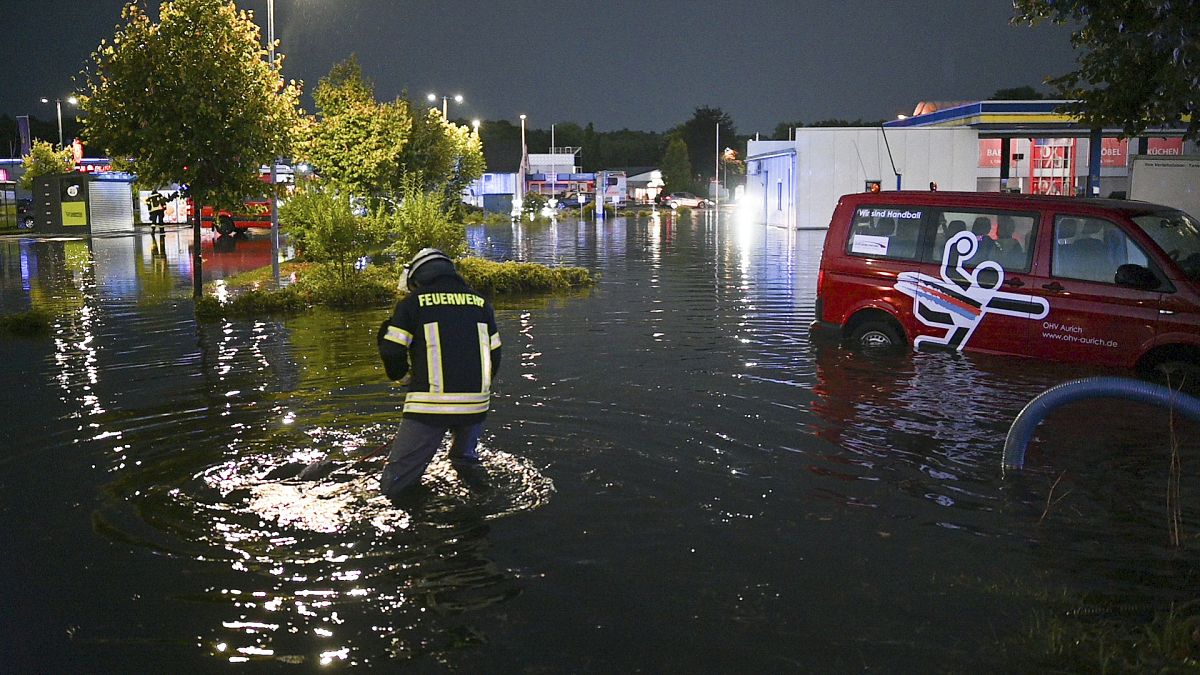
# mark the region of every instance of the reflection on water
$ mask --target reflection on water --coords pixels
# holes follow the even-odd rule
[[[15,615],[4,646],[20,670],[137,670],[243,661],[497,671],[721,671],[966,670],[984,658],[1001,670],[1037,670],[1043,657],[1025,637],[1037,611],[1061,609],[1047,598],[1103,597],[1107,602],[1167,605],[1193,596],[1195,536],[1171,549],[1163,503],[1172,425],[1162,411],[1110,402],[1080,403],[1051,416],[1037,433],[1025,474],[1000,480],[1000,451],[1009,422],[1030,398],[1062,380],[1101,372],[1063,364],[942,354],[864,356],[808,339],[821,234],[738,226],[699,211],[692,216],[476,227],[467,232],[473,250],[490,258],[586,266],[600,276],[595,289],[565,297],[507,300],[497,311],[506,354],[483,444],[484,469],[463,474],[439,457],[411,501],[395,505],[375,494],[379,460],[361,459],[393,434],[403,392],[385,381],[373,343],[384,309],[196,324],[192,315],[189,232],[74,240],[0,239],[0,306],[5,311],[42,307],[55,314],[51,340],[5,340],[2,386],[15,396],[0,468],[0,508],[13,523],[0,575]],[[269,264],[269,243],[253,238],[204,244],[204,274],[216,278]],[[331,474],[313,482],[298,479],[299,469],[326,456],[338,460]],[[1181,427],[1185,475],[1194,475],[1193,436]],[[1193,503],[1181,513],[1186,533],[1198,523]]]

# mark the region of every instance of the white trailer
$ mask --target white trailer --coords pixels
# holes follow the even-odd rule
[[[1183,156],[1137,155],[1131,158],[1129,198],[1168,206],[1182,210],[1200,220],[1200,156]]]
[[[859,128],[796,128],[795,141],[750,141],[748,145],[746,192],[740,203],[743,214],[754,221],[797,229],[826,229],[838,200],[842,195],[867,190],[870,183],[877,182],[881,190],[928,190],[933,182],[942,190],[973,191],[977,189],[978,133],[975,129],[955,128],[883,129],[879,127]]]

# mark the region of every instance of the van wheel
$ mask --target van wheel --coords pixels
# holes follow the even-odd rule
[[[219,234],[223,236],[229,236],[234,234],[238,231],[231,217],[226,215],[219,215],[216,225],[216,229]]]
[[[1200,362],[1185,358],[1172,358],[1168,357],[1147,365],[1149,367],[1143,367],[1143,373],[1150,379],[1171,388],[1191,393],[1200,391]]]
[[[853,347],[863,350],[881,350],[897,348],[904,344],[904,339],[895,326],[888,322],[877,320],[868,320],[857,326],[850,335],[850,342]]]

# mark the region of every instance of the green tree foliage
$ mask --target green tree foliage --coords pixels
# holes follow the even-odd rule
[[[1034,25],[1045,21],[1076,26],[1070,40],[1077,51],[1077,70],[1047,80],[1062,98],[1076,101],[1066,109],[1094,127],[1120,125],[1128,136],[1136,136],[1149,126],[1172,126],[1188,115],[1186,134],[1190,139],[1200,138],[1200,5],[1191,0],[1015,0],[1014,23]]]
[[[481,140],[469,127],[457,125],[442,117],[440,109],[428,108],[424,114],[414,114],[410,141],[402,152],[396,180],[411,185],[407,177],[420,177],[420,192],[436,192],[442,195],[443,207],[457,210],[462,189],[473,180],[482,176],[485,165]],[[414,111],[420,110],[419,106],[412,106]],[[403,192],[406,198],[408,193],[406,188]]]
[[[323,178],[342,186],[355,195],[376,196],[393,192],[399,187],[398,169],[413,126],[408,103],[402,99],[382,104],[376,102],[373,85],[363,77],[357,58],[352,56],[347,60],[335,65],[327,76],[319,82],[313,93],[317,116],[306,120],[299,148],[299,155],[311,164]]]
[[[687,146],[683,139],[677,135],[672,135],[667,144],[666,150],[661,162],[660,169],[663,175],[664,185],[663,192],[667,193],[688,190],[691,186],[693,176]]]
[[[837,118],[827,118],[816,122],[806,123],[801,121],[783,122],[776,125],[772,136],[772,140],[790,140],[793,136],[793,129],[807,127],[813,128],[822,127],[880,127],[886,120],[866,120],[859,118],[852,120]]]
[[[385,234],[376,219],[355,215],[351,194],[345,191],[314,184],[297,190],[281,208],[280,215],[282,222],[286,223],[291,237],[306,261],[332,263],[339,279],[345,282],[353,272],[354,262],[382,244]]]
[[[38,140],[33,142],[30,154],[22,158],[23,175],[19,178],[19,185],[22,189],[29,190],[33,189],[35,179],[45,175],[68,173],[74,169],[74,162],[71,148],[57,149],[50,143]]]
[[[102,41],[83,76],[84,137],[91,145],[115,158],[128,158],[141,183],[164,185],[175,182],[187,184],[199,202],[235,206],[247,195],[261,193],[260,166],[288,153],[298,118],[299,84],[283,82],[280,72],[281,58],[271,64],[251,12],[240,11],[229,0],[175,0],[161,4],[159,22],[154,24],[139,3],[131,2],[121,11],[125,24],[110,41]]]
[[[386,230],[393,241],[387,251],[401,260],[408,260],[423,248],[432,247],[443,251],[452,257],[458,257],[467,251],[464,225],[451,218],[440,191],[424,189],[426,183],[420,175],[411,173],[404,177],[402,189],[405,198],[398,204],[382,203],[373,215],[381,230]]]
[[[730,145],[736,138],[736,130],[731,117],[719,108],[701,107],[696,109],[691,119],[679,126],[675,131],[683,140],[687,147],[691,168],[701,179],[712,178],[715,170],[716,155],[717,129],[719,124],[721,145]]]

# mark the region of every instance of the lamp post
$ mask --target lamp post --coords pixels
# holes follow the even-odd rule
[[[274,286],[278,289],[280,283],[279,238],[279,227],[278,216],[279,200],[275,191],[276,187],[278,158],[271,158],[270,177],[271,188],[269,195],[271,202],[270,216],[272,253],[272,275]],[[270,64],[273,68],[275,64],[274,9],[274,0],[268,0],[268,43]]]
[[[58,127],[59,145],[60,148],[64,147],[61,104],[62,100],[59,98],[55,98],[54,100],[56,107],[57,119]],[[74,96],[69,96],[66,101],[71,105],[77,105],[78,99]],[[39,100],[44,104],[48,104],[50,101],[47,97],[43,97]]]
[[[518,187],[522,200],[525,192],[526,166],[527,157],[526,150],[525,124],[526,118],[526,114],[520,114],[521,128],[521,145],[522,153],[520,161],[519,180],[520,185]]]
[[[457,104],[463,103],[464,97],[460,94],[450,97],[445,95],[441,96],[442,102],[442,114],[444,119],[448,119],[448,99],[453,98]],[[432,92],[427,95],[427,100],[432,103],[437,101],[438,96]]]

